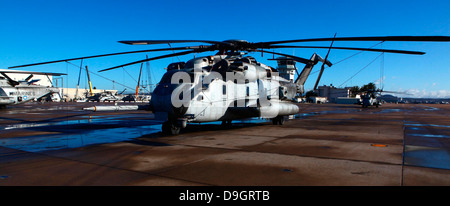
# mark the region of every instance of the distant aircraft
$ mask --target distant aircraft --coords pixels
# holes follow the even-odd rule
[[[39,79],[33,79],[33,74],[40,75],[46,75],[49,79],[48,75],[57,76],[66,75],[61,73],[38,72],[6,70],[0,70],[0,108],[4,108],[8,105],[20,104],[49,95],[55,93],[59,93],[59,89],[54,87],[46,86],[42,85],[38,85],[35,83],[41,80]],[[27,78],[18,81],[14,80],[7,75],[9,73],[13,73],[30,74]]]

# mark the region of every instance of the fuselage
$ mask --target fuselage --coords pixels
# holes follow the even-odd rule
[[[52,93],[58,93],[60,89],[46,86],[36,85],[24,85],[20,84],[15,86],[11,86],[4,80],[0,80],[0,106],[4,105],[8,105],[24,103],[29,101],[43,97]]]
[[[258,62],[253,57],[246,57],[222,55],[195,58],[185,63],[176,63],[168,66],[168,70],[152,94],[151,106],[158,119],[167,119],[171,120],[184,118],[191,122],[221,121],[254,117],[271,118],[298,113],[298,107],[290,101],[295,97],[297,91],[294,83],[279,76],[277,70]]]

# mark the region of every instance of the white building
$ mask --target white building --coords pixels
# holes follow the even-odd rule
[[[339,88],[337,88],[332,85],[328,86],[324,85],[325,86],[319,86],[317,90],[315,91],[318,95],[320,97],[326,97],[328,101],[332,103],[336,103],[338,102],[338,98],[341,97],[349,98],[351,93],[350,91],[351,87]]]
[[[75,98],[77,93],[76,88],[61,88],[62,90],[61,94],[67,101],[74,100]],[[86,93],[90,93],[89,89],[79,88],[78,91],[78,98],[84,99],[86,97]],[[110,93],[115,94],[119,91],[117,90],[109,90],[97,89],[93,89],[93,93],[95,94],[97,93],[108,92],[112,92]]]

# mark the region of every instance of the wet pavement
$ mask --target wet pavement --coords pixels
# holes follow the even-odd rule
[[[283,125],[272,125],[268,120],[256,118],[234,122],[231,128],[223,128],[219,122],[190,124],[179,136],[164,136],[161,132],[161,122],[155,120],[152,112],[142,111],[110,112],[91,112],[80,109],[100,103],[30,103],[10,107],[0,112],[0,185],[450,185],[450,105],[402,105],[386,104],[379,108],[363,109],[356,105],[316,104],[299,104],[301,111]]]

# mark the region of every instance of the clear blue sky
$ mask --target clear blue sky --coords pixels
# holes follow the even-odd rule
[[[400,1],[390,0],[366,1],[362,0],[348,1],[286,1],[282,0],[270,1],[261,0],[247,1],[240,0],[206,1],[182,0],[178,1],[110,0],[0,0],[0,68],[31,63],[107,53],[166,47],[167,45],[145,45],[134,46],[121,44],[116,41],[133,40],[197,39],[212,40],[243,39],[253,42],[323,37],[332,37],[336,32],[338,37],[355,36],[417,35],[443,35],[450,36],[450,0],[410,0]],[[384,65],[379,58],[351,80],[344,82],[377,57],[379,53],[365,52],[326,69],[320,84],[349,86],[366,84],[384,78],[384,90],[397,91],[407,91],[418,96],[450,97],[450,43],[396,42],[385,42],[381,47],[392,49],[416,50],[427,52],[424,56],[396,54],[384,54]],[[79,68],[65,63],[58,63],[40,66],[22,68],[22,70],[59,72],[68,73],[64,80],[64,87],[75,87],[78,79]],[[85,60],[83,64],[88,65],[91,71],[96,71],[121,64],[145,58],[146,53],[136,54]],[[134,88],[137,84],[129,75],[137,79],[140,65],[136,65],[99,74]],[[159,81],[168,64],[179,59],[169,58],[150,62],[154,83]],[[278,49],[277,51],[308,58],[315,52],[324,57],[327,51],[323,49]],[[337,62],[357,52],[332,50],[329,56],[330,62]],[[94,86],[101,89],[112,89],[113,83],[92,74],[92,81]],[[379,42],[335,42],[335,46],[369,47]],[[254,53],[256,59],[275,68],[276,62],[265,60],[273,55]],[[306,89],[312,88],[318,73],[314,73],[307,82]],[[194,55],[179,56],[182,61],[190,60]],[[330,42],[302,44],[305,45],[320,45],[327,46]],[[171,52],[148,53],[149,57],[170,53]],[[114,89],[123,90],[122,86],[116,84]],[[384,67],[384,75],[380,74],[380,67]],[[81,61],[72,61],[74,65],[79,65]],[[86,86],[83,78],[81,87]],[[298,62],[297,67],[304,68]],[[314,70],[320,69],[320,64]]]

